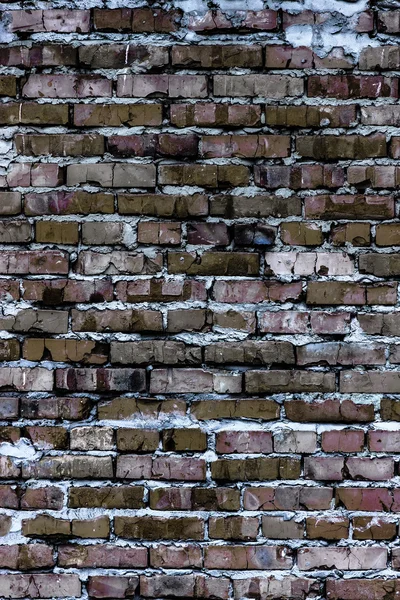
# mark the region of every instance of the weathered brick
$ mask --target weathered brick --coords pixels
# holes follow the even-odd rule
[[[81,594],[81,583],[77,574],[55,574],[47,573],[45,574],[35,573],[33,574],[4,574],[1,580],[0,591],[1,595],[6,598],[22,598],[24,597],[37,598],[43,597],[44,594],[49,597],[66,597],[75,596],[79,597]]]
[[[256,105],[230,105],[211,103],[203,103],[199,102],[195,104],[172,104],[170,108],[170,113],[171,123],[177,127],[200,126],[215,126],[230,125],[231,127],[256,126],[260,124],[261,120],[261,107]]]
[[[96,75],[91,76],[79,75],[70,75],[56,74],[52,75],[38,74],[30,74],[22,88],[22,96],[28,98],[39,98],[43,97],[50,98],[71,98],[102,97],[111,97],[112,93],[112,81]]]
[[[372,157],[377,158],[387,156],[387,146],[385,134],[375,133],[368,136],[349,135],[345,136],[333,136],[329,135],[317,136],[298,136],[296,139],[296,150],[303,158],[312,158],[318,160],[359,159],[364,159]]]
[[[396,79],[379,76],[351,75],[313,75],[308,78],[308,97],[324,97],[345,99],[389,97],[397,97],[398,85]]]
[[[102,568],[142,568],[147,566],[147,549],[143,548],[119,548],[112,545],[101,544],[91,545],[84,545],[73,544],[59,546],[58,563],[61,567],[68,568],[89,568],[93,567]]]
[[[115,526],[115,532],[118,537],[129,539],[146,539],[150,540],[159,539],[166,539],[170,540],[177,539],[191,539],[200,540],[204,538],[204,521],[197,517],[166,518],[160,517],[149,516],[137,517],[121,517],[117,516],[114,520]]]
[[[200,164],[192,165],[180,165],[161,165],[158,172],[160,185],[187,185],[216,188],[220,186],[223,187],[231,187],[247,185],[249,178],[249,169],[242,165],[212,165],[208,164],[204,165]]]
[[[145,391],[145,383],[144,370],[140,369],[81,369],[72,369],[56,369],[56,386],[58,389],[75,391],[77,390],[94,391]]]
[[[90,14],[88,10],[61,10],[53,9],[51,10],[24,10],[10,11],[8,15],[10,19],[9,30],[13,32],[51,32],[70,33],[74,32],[81,33],[85,33],[89,31],[89,24]]]
[[[130,31],[140,33],[166,33],[176,31],[182,18],[182,13],[179,9],[167,10],[143,7],[136,9],[98,9],[94,9],[94,25],[96,30],[121,31],[119,30]]]
[[[236,76],[234,75],[215,75],[213,79],[214,96],[219,96],[244,97],[248,96],[253,97],[261,96],[273,99],[278,99],[286,97],[297,97],[302,95],[304,88],[304,83],[302,78],[283,75],[268,74],[268,75],[261,74]]]
[[[74,125],[78,127],[103,126],[115,127],[128,126],[132,127],[139,126],[154,126],[161,125],[162,121],[162,106],[158,104],[74,104]]]
[[[25,195],[25,213],[30,216],[45,215],[91,214],[92,213],[108,214],[114,212],[113,195],[105,193],[90,193],[82,191],[70,192],[57,191],[48,193],[29,193]]]

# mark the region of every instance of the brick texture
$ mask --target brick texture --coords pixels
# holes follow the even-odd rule
[[[110,0],[26,2],[3,0],[0,31],[0,362],[0,599],[399,600],[400,425],[400,224],[399,220],[400,150],[399,71],[400,2],[393,0],[371,0],[215,2]]]

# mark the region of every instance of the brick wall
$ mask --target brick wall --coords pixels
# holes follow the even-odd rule
[[[0,598],[262,599],[399,600],[400,547],[398,543],[400,426],[400,315],[398,297],[400,230],[397,201],[400,176],[399,1],[243,1],[242,10],[227,0],[215,3],[181,1],[121,9],[119,1],[85,3],[59,2],[2,3],[0,34],[0,294],[2,306],[0,317]]]

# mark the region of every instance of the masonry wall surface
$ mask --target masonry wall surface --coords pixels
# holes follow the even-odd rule
[[[400,233],[398,194],[400,179],[400,2],[393,0],[248,0],[148,2],[101,0],[38,2],[0,3],[0,598],[256,599],[400,600],[400,425]]]

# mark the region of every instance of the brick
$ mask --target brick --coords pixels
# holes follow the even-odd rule
[[[12,47],[3,49],[0,53],[0,64],[6,66],[16,66],[29,68],[39,66],[75,66],[77,63],[77,54],[76,49],[66,45],[34,45],[30,47]]]
[[[32,251],[23,251],[13,252],[3,251],[0,263],[0,274],[32,274],[36,275],[41,274],[66,274],[68,271],[68,256],[65,252],[56,250]]]
[[[67,456],[59,456],[42,459],[38,462],[27,463],[24,467],[22,473],[23,478],[29,479],[33,477],[39,479],[47,479],[50,477],[57,479],[71,478],[86,479],[90,478],[99,479],[107,479],[113,476],[113,467],[110,457],[102,457],[79,455],[71,455]]]
[[[204,98],[208,96],[207,87],[207,77],[202,75],[130,75],[118,76],[117,81],[117,97],[134,97],[145,98],[151,95],[153,98],[155,93],[160,97],[168,97],[177,98],[181,97],[190,98]]]
[[[369,223],[347,223],[343,225],[332,226],[330,235],[330,239],[333,245],[338,246],[344,246],[348,243],[354,246],[361,247],[367,246],[371,244],[371,227]]]
[[[355,105],[337,106],[266,106],[266,122],[269,126],[292,127],[310,127],[314,128],[329,127],[349,127],[357,121],[356,110]],[[269,57],[268,54],[270,46],[267,47],[267,62]],[[286,64],[286,55],[280,60],[284,59]],[[311,167],[311,165],[304,165],[304,167]],[[302,65],[296,68],[305,68]],[[302,168],[300,164],[297,168]],[[282,48],[282,46],[278,46],[277,48]],[[303,59],[300,54],[301,61]]]
[[[371,569],[380,569],[386,567],[387,554],[387,550],[379,547],[361,548],[358,547],[349,549],[345,548],[325,548],[322,550],[319,548],[308,548],[300,549],[298,553],[298,561],[300,569],[309,570],[319,568],[323,566],[330,568],[338,568],[344,570]]]
[[[249,178],[249,169],[242,165],[180,165],[161,165],[158,172],[160,185],[187,185],[216,188],[217,187],[231,187],[247,185]]]
[[[195,104],[172,104],[170,108],[170,115],[171,123],[177,127],[204,126],[213,126],[230,125],[231,127],[256,126],[260,124],[261,120],[261,107],[256,105],[227,105],[215,103],[203,103],[199,102]]]
[[[328,509],[331,503],[333,492],[331,488],[325,487],[317,487],[288,486],[275,488],[273,487],[249,487],[245,488],[244,497],[244,508],[251,511],[258,510],[266,510],[270,511],[283,510],[309,510]]]
[[[170,218],[178,218],[182,219],[187,217],[206,216],[208,213],[208,205],[206,196],[198,194],[194,194],[191,196],[186,196],[159,194],[128,194],[118,193],[118,205],[119,213],[124,214],[156,216]]]
[[[101,332],[108,331],[134,332],[141,331],[162,331],[162,314],[158,311],[147,310],[141,311],[132,310],[124,311],[97,311],[93,309],[83,311],[71,310],[72,331],[97,331]]]
[[[400,441],[400,439],[396,431],[391,432],[383,430],[374,430],[369,432],[368,433],[368,446],[370,451],[383,452],[398,452]]]
[[[258,518],[248,517],[234,516],[232,517],[211,517],[209,520],[209,536],[212,539],[239,540],[247,541],[256,539],[259,526]],[[209,550],[208,548],[206,551],[206,557],[207,557]]]
[[[287,393],[294,392],[311,392],[318,391],[327,392],[335,390],[334,380],[331,374],[297,371],[247,371],[245,376],[246,384],[246,391],[249,393],[280,393],[284,391]]]
[[[175,31],[178,27],[183,13],[178,9],[171,10],[153,9],[144,7],[139,9],[94,9],[94,26],[96,30],[117,31],[124,30],[145,33],[166,33]]]
[[[22,205],[21,198],[21,194],[18,192],[0,192],[0,215],[15,215],[20,213]]]
[[[267,421],[273,420],[277,418],[279,414],[279,409],[277,403],[271,400],[261,400],[256,398],[252,400],[241,399],[227,400],[206,400],[196,401],[193,403],[191,412],[198,420],[204,420],[222,418],[255,418]]]
[[[374,420],[374,409],[372,404],[358,404],[351,400],[342,400],[332,399],[308,402],[307,400],[295,399],[285,401],[284,406],[288,420],[302,422],[336,422],[340,423],[365,422],[369,422]]]
[[[233,157],[252,158],[257,158],[261,157],[268,158],[272,158],[287,157],[290,152],[290,140],[289,136],[282,136],[248,135],[244,136],[236,135],[222,136],[203,136],[201,139],[201,155],[205,158]]]
[[[323,234],[319,226],[315,224],[305,224],[297,222],[288,222],[282,224],[280,230],[281,239],[284,244],[306,246],[317,246],[322,244],[324,240]]]
[[[308,344],[297,349],[297,363],[301,365],[308,365],[317,364],[321,362],[332,365],[337,364],[349,365],[360,364],[386,364],[385,351],[384,345],[372,345],[372,346],[355,343],[341,343],[329,342],[322,343]]]
[[[277,12],[272,10],[264,9],[265,10],[252,11],[242,10],[236,11],[235,15],[239,21],[238,25],[240,29],[259,30],[263,30],[267,31],[276,29],[277,25]],[[219,11],[209,10],[205,14],[191,17],[189,23],[190,30],[199,31],[207,31],[231,29],[234,27],[233,23],[227,18],[223,12]]]
[[[251,253],[235,253],[233,254],[212,252],[202,254],[201,257],[191,252],[182,252],[176,253],[170,252],[168,255],[168,271],[172,274],[186,273],[190,275],[239,275],[243,276],[248,275],[258,275],[259,269],[259,256]]]
[[[158,539],[166,539],[170,540],[177,539],[190,539],[201,540],[204,536],[204,522],[200,519],[196,517],[190,517],[172,518],[166,519],[162,517],[120,517],[116,516],[114,520],[115,524],[115,532],[117,536],[126,539],[147,539],[151,540]]]
[[[325,518],[307,517],[306,522],[306,532],[307,538],[313,539],[338,540],[349,538],[349,519],[343,517],[329,518]]]
[[[55,192],[47,193],[29,193],[25,195],[25,213],[30,216],[45,215],[91,214],[92,213],[109,214],[114,212],[113,195],[105,193],[71,192]]]
[[[198,139],[196,135],[176,135],[175,134],[151,134],[115,136],[109,136],[107,139],[107,147],[110,154],[118,157],[141,156],[150,156],[154,157],[158,156],[189,157],[196,157],[198,152]]]
[[[285,520],[284,518],[278,517],[262,516],[262,531],[265,536],[270,539],[277,539],[281,540],[288,539],[302,539],[304,534],[304,527],[303,523],[300,523],[293,520]]]
[[[27,570],[33,568],[50,568],[54,566],[53,550],[52,547],[41,544],[34,544],[30,545],[0,546],[0,563],[2,568],[5,568],[19,570]]]
[[[41,104],[27,101],[20,103],[16,102],[10,103],[3,103],[0,108],[0,122],[4,125],[28,124],[37,125],[66,125],[68,122],[68,106],[63,104],[54,105],[52,104]]]
[[[75,391],[78,389],[88,391],[145,391],[144,371],[140,369],[72,369],[56,369],[56,386],[58,389]]]
[[[24,10],[10,11],[8,15],[10,19],[9,30],[13,32],[51,32],[70,33],[74,32],[81,33],[85,33],[89,31],[89,21],[90,15],[88,10],[56,10]]]
[[[158,400],[154,398],[135,399],[127,401],[127,398],[122,397],[108,401],[100,402],[98,409],[98,416],[105,419],[120,420],[126,420],[136,416],[144,415],[150,418],[156,418],[160,416],[165,417],[174,414],[181,416],[185,414],[186,406],[185,401],[173,399],[174,400]]]
[[[293,453],[306,453],[310,454],[315,452],[317,444],[317,435],[312,431],[295,431],[291,429],[283,429],[275,434],[274,435],[274,452],[284,453],[288,452]]]
[[[83,281],[63,279],[54,279],[50,280],[24,280],[23,289],[23,296],[25,300],[29,300],[48,305],[57,305],[77,301],[81,303],[111,301],[113,296],[113,291],[111,281],[107,279],[91,281]]]
[[[374,106],[362,107],[361,112],[361,120],[362,124],[369,125],[379,125],[392,124],[396,126],[400,118],[400,114],[399,107],[395,105],[389,105],[384,107],[378,106]]]
[[[162,106],[158,104],[74,104],[73,111],[74,109],[74,125],[78,127],[103,126],[115,127],[128,126],[132,127],[139,126],[154,126],[161,125],[162,121]]]
[[[67,167],[67,185],[72,186],[92,182],[104,187],[128,188],[133,187],[154,187],[156,179],[156,169],[154,165],[148,164],[105,163],[99,164],[72,164]]]
[[[343,580],[334,580],[329,578],[326,583],[327,595],[329,599],[339,600],[339,598],[343,600],[350,600],[356,594],[360,600],[366,600],[370,598],[374,600],[382,600],[389,593],[394,599],[398,593],[397,581],[395,579],[391,580],[381,579],[374,579],[373,583],[360,579],[355,578]]]
[[[159,597],[163,595],[168,596],[179,594],[180,597],[199,598],[216,598],[225,600],[229,597],[230,581],[226,578],[189,574],[185,575],[171,575],[157,574],[149,576],[142,575],[140,578],[140,586],[141,592],[145,598],[152,598]]]
[[[226,546],[225,548],[211,547],[206,548],[204,561],[205,567],[212,567],[222,569],[231,569],[234,565],[239,569],[289,569],[292,565],[292,559],[288,552],[284,552],[278,547],[271,547],[265,546],[261,547],[253,546]]]
[[[341,452],[345,453],[360,452],[364,449],[364,440],[365,436],[363,430],[343,429],[334,430],[330,431],[322,431],[322,437],[321,446],[324,452]]]
[[[139,578],[136,576],[130,577],[112,576],[114,577],[102,576],[89,576],[88,585],[88,593],[90,597],[99,598],[125,598],[134,596],[139,583]]]
[[[292,274],[301,276],[314,274],[323,275],[351,275],[354,271],[354,266],[350,257],[344,253],[331,253],[317,252],[319,253],[309,252],[296,253],[290,252],[278,252],[280,253],[267,252],[265,255],[265,271],[267,275],[288,275]]]
[[[301,200],[298,198],[282,198],[275,196],[262,195],[251,197],[222,195],[211,197],[210,216],[220,216],[228,218],[255,217],[276,217],[299,216],[301,213]]]
[[[293,600],[299,600],[308,594],[319,592],[319,583],[314,580],[297,577],[286,577],[279,579],[275,577],[262,576],[262,577],[253,576],[243,579],[235,578],[234,583],[234,596],[236,600],[242,597],[247,597],[253,594],[274,598],[293,598]]]
[[[79,64],[84,68],[103,69],[119,69],[129,67],[138,67],[142,66],[146,68],[158,67],[162,67],[168,64],[169,60],[168,50],[164,47],[160,46],[141,46],[121,44],[91,44],[78,47]]]
[[[142,453],[155,451],[159,448],[160,438],[159,432],[155,430],[137,429],[129,429],[121,428],[117,430],[117,448],[122,451],[126,452],[127,451]]]
[[[187,544],[180,547],[169,546],[165,545],[159,545],[150,549],[149,561],[151,566],[155,567],[178,568],[202,567],[202,553],[200,548],[193,544]]]
[[[215,75],[213,81],[214,96],[247,97],[253,97],[262,96],[267,98],[276,99],[301,96],[304,89],[304,84],[301,78],[272,74],[266,75],[255,74],[238,76],[232,75]]]
[[[265,301],[278,302],[285,302],[288,300],[295,300],[299,299],[302,293],[302,285],[297,282],[287,284],[278,282],[267,282],[255,280],[244,280],[240,281],[234,280],[219,280],[214,283],[213,290],[213,299],[219,302],[240,303],[244,301],[248,303],[256,303]]]
[[[44,221],[39,221],[36,225],[35,237],[37,242],[44,243],[56,243],[77,245],[79,240],[78,223],[74,223],[68,222],[68,223]]]
[[[44,509],[59,510],[63,509],[64,497],[63,491],[56,487],[47,486],[40,488],[26,489],[21,497],[20,504],[20,509]]]
[[[381,219],[390,218],[394,216],[393,197],[365,196],[342,196],[338,195],[336,196],[315,196],[306,199],[305,208],[305,213],[307,218],[311,218],[336,219],[334,218]]]
[[[16,149],[19,154],[26,156],[39,156],[43,155],[68,156],[89,156],[102,155],[104,152],[104,140],[103,136],[96,134],[72,134],[64,135],[60,134],[56,135],[31,135],[21,134],[14,137]]]
[[[147,566],[147,549],[143,548],[118,548],[112,545],[108,545],[104,544],[100,545],[83,545],[73,544],[59,546],[58,563],[61,567],[68,568],[88,568],[92,567],[103,568],[142,568]]]
[[[395,302],[393,295],[393,288],[387,287],[382,290],[382,295],[372,293],[378,289],[354,283],[340,282],[309,282],[307,289],[307,304],[316,305],[351,305],[380,304],[385,304],[389,305]]]
[[[358,516],[353,518],[353,538],[359,540],[371,539],[378,540],[392,540],[396,535],[396,524],[382,518],[378,518]],[[393,562],[396,562],[394,554],[393,555]]]
[[[393,79],[380,76],[334,75],[313,75],[308,78],[308,97],[324,97],[345,99],[389,97],[397,95],[397,82]]]
[[[96,428],[86,427],[78,427],[80,428],[75,428],[70,431],[70,448],[73,450],[112,450],[114,445],[113,442],[113,430],[108,427],[100,427]]]
[[[352,392],[363,393],[397,393],[400,384],[398,374],[397,372],[389,371],[372,371],[368,373],[368,378],[363,377],[362,374],[355,371],[346,371],[346,373],[342,373],[340,379],[340,391],[344,393]]]
[[[113,363],[126,364],[146,364],[150,362],[165,364],[182,364],[186,363],[193,364],[197,364],[201,363],[201,349],[191,346],[187,346],[182,342],[155,340],[145,340],[136,342],[111,342],[111,360]]]
[[[271,480],[280,478],[285,479],[296,479],[300,474],[300,464],[297,459],[275,458],[247,458],[245,461],[241,459],[219,459],[211,464],[211,472],[212,478],[218,481],[256,481]]]
[[[162,436],[162,445],[164,450],[176,452],[198,452],[205,451],[207,447],[207,437],[205,433],[200,430],[190,428],[192,429],[168,429],[163,431]]]
[[[296,151],[304,158],[312,158],[318,160],[357,159],[364,159],[372,157],[377,158],[387,156],[387,152],[386,137],[379,133],[366,136],[349,135],[345,136],[332,136],[328,135],[320,136],[298,136],[296,139]]]
[[[131,252],[114,250],[107,253],[102,253],[89,250],[79,252],[79,254],[76,268],[78,272],[84,275],[115,274],[153,274],[161,271],[162,261],[162,255],[156,253],[153,257],[149,257],[142,253]]]
[[[216,434],[216,452],[221,454],[242,453],[272,453],[272,435],[270,432],[258,431],[224,431]]]
[[[125,486],[113,487],[86,487],[81,486],[71,488],[69,494],[68,506],[72,508],[105,508],[109,509],[128,508],[141,508],[145,505],[143,501],[144,489],[142,486],[129,487]]]
[[[30,186],[35,187],[57,187],[63,184],[64,180],[64,168],[54,164],[43,164],[39,163],[30,165],[24,163],[20,163],[13,166],[6,177],[8,185],[11,187],[22,185],[28,187]]]
[[[27,398],[21,398],[21,416],[30,419],[53,419],[80,420],[86,418],[90,411],[90,402],[88,398],[74,398],[70,397],[58,398],[53,398],[41,398],[40,400]]]
[[[43,97],[50,98],[69,98],[104,97],[111,97],[112,91],[111,80],[106,79],[98,76],[70,75],[54,74],[56,75],[31,74],[22,88],[22,95],[26,98],[39,98]]]
[[[290,343],[277,341],[277,342],[245,340],[240,344],[226,342],[222,343],[209,344],[205,349],[204,357],[206,362],[210,362],[220,364],[228,363],[229,364],[239,364],[244,363],[257,364],[285,363],[290,364],[294,363],[294,350]]]
[[[268,166],[263,165],[254,167],[254,174],[255,180],[258,186],[274,189],[282,187],[289,187],[293,189],[314,189],[322,186],[324,187],[335,188],[344,184],[344,172],[342,168],[330,165],[314,164],[312,165],[304,165],[284,166],[280,165]]]
[[[390,12],[378,11],[378,31],[388,33],[398,33],[400,28],[399,25],[400,21],[399,20],[399,15],[400,15],[399,11],[388,11]]]
[[[181,227],[180,223],[168,223],[140,222],[138,225],[138,242],[144,244],[171,245],[179,245],[181,241]]]
[[[369,489],[361,488],[353,488],[342,488],[335,491],[336,506],[343,506],[350,510],[365,511],[390,511],[391,507],[393,503],[393,499],[388,489],[382,488]]]
[[[16,77],[4,75],[0,77],[0,96],[15,97],[17,96],[17,81]]]
[[[3,597],[10,598],[22,598],[27,596],[31,598],[41,598],[44,594],[50,597],[56,596],[60,598],[81,595],[81,583],[77,574],[50,574],[52,573],[40,574],[36,573],[34,574],[7,574],[3,575],[0,587],[0,592]]]
[[[188,68],[213,68],[217,69],[237,67],[250,68],[262,67],[262,47],[255,45],[252,46],[242,45],[188,46],[178,45],[171,48],[171,61],[173,66],[178,66]]]

